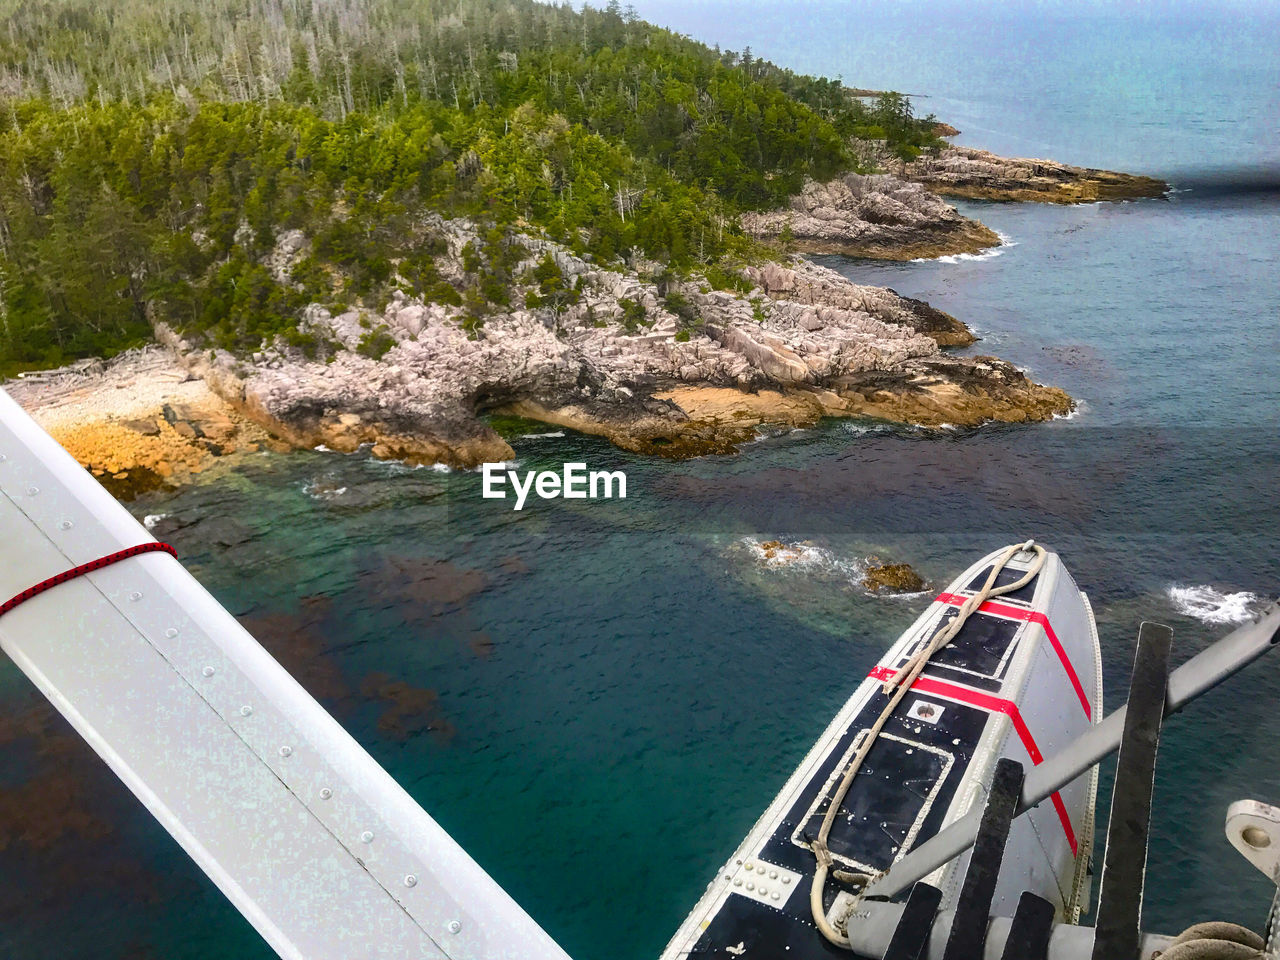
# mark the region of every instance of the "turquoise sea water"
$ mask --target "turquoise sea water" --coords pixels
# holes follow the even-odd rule
[[[675,463],[641,460],[575,434],[515,439],[521,469],[556,468],[567,459],[628,471],[626,502],[538,502],[519,514],[479,496],[480,478],[318,452],[256,456],[248,466],[176,494],[137,502],[189,565],[382,763],[577,959],[640,960],[656,955],[712,876],[882,649],[920,612],[926,598],[873,598],[856,584],[867,556],[910,562],[937,587],[987,549],[1032,535],[1060,551],[1099,615],[1110,709],[1122,699],[1137,624],[1146,617],[1171,623],[1179,662],[1230,627],[1223,620],[1280,591],[1280,350],[1280,206],[1210,197],[1197,175],[1205,166],[1262,165],[1277,160],[1280,27],[1274,13],[1237,6],[1196,13],[1166,6],[1139,13],[903,4],[871,13],[855,4],[689,5],[644,1],[638,13],[709,41],[857,83],[930,94],[923,105],[964,130],[963,143],[1168,176],[1186,188],[1171,200],[1064,208],[963,203],[962,208],[1010,238],[997,257],[899,265],[823,258],[848,276],[922,297],[968,321],[984,339],[969,352],[1000,354],[1081,399],[1082,412],[1067,422],[936,435],[844,422],[763,438],[738,455]],[[270,950],[11,667],[0,663],[0,957],[265,960]],[[1245,796],[1280,802],[1280,661],[1264,662],[1170,721],[1162,747],[1145,923],[1160,931],[1219,916],[1260,925],[1271,893],[1222,837],[1225,804]],[[805,562],[786,569],[759,565],[751,540],[809,541]]]

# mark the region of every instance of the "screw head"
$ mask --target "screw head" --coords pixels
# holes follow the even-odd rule
[[[241,716],[246,717],[250,716],[253,712],[253,708],[249,705],[245,705],[240,708],[240,712]]]
[[[451,920],[448,925],[448,929],[450,933],[456,934],[461,931],[462,925],[460,921],[456,920]]]
[[[202,670],[202,675],[206,678],[212,677],[215,673],[214,667],[210,666],[205,666]]]
[[[320,799],[325,800],[329,800],[332,796],[332,790],[326,787],[321,789],[319,793]]]
[[[64,520],[59,523],[59,528],[64,530],[72,529],[73,525],[72,521],[68,520]]]
[[[374,838],[374,834],[370,831],[365,831],[360,835],[360,839],[366,844],[372,842]]]
[[[416,885],[418,881],[416,875],[410,874],[406,875],[403,882],[406,887],[412,887]]]
[[[284,758],[291,756],[292,752],[292,748],[286,745],[279,748],[279,755]]]
[[[165,629],[165,636],[171,639],[177,637],[179,633],[178,629],[173,627]]]
[[[136,591],[130,593],[129,598],[132,601],[137,601],[142,599],[143,593]]]
[[[32,485],[27,487],[26,494],[33,496],[39,494],[39,489],[36,485]]]

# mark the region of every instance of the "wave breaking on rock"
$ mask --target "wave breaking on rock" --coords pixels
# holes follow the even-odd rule
[[[1241,623],[1254,615],[1261,600],[1256,594],[1244,591],[1228,593],[1217,589],[1210,585],[1173,585],[1168,588],[1167,593],[1177,612],[1210,625],[1219,625]]]

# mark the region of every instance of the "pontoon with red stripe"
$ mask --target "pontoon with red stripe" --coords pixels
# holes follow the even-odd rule
[[[971,810],[984,808],[998,760],[1011,757],[1029,771],[1091,727],[1102,708],[1100,649],[1091,608],[1056,554],[1029,543],[992,552],[965,571],[939,596],[872,669],[713,881],[666,949],[663,960],[707,957],[812,958],[849,955],[839,943],[847,915],[857,906],[863,888],[911,850]],[[1051,903],[1058,919],[1074,922],[1088,902],[1087,879],[1093,833],[1096,766],[1012,823],[990,913],[1013,917],[1021,894],[1028,891]],[[938,869],[925,880],[941,892],[940,910],[954,909],[969,860],[968,853]],[[825,847],[829,870],[819,870]]]

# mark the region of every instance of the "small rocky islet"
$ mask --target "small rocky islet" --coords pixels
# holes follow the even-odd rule
[[[739,268],[736,289],[714,289],[701,275],[674,281],[656,263],[598,264],[530,231],[519,239],[528,256],[513,272],[512,304],[526,303],[535,268],[549,259],[576,293],[572,303],[514,308],[465,330],[460,307],[417,300],[396,290],[380,313],[361,308],[334,314],[316,303],[305,310],[303,328],[325,347],[315,356],[280,340],[244,358],[155,323],[160,348],[111,366],[73,372],[82,394],[95,376],[122,390],[121,379],[153,377],[133,402],[104,409],[49,402],[48,376],[7,386],[82,463],[126,494],[187,479],[214,457],[267,444],[348,451],[370,444],[374,456],[463,467],[512,458],[512,448],[486,421],[491,414],[512,414],[603,437],[629,451],[671,457],[733,452],[763,425],[806,426],[824,417],[867,417],[925,426],[1040,421],[1070,412],[1074,401],[1060,389],[1035,383],[1016,367],[995,357],[950,355],[944,348],[970,345],[976,338],[960,319],[886,288],[858,284],[797,254],[830,253],[901,260],[977,251],[1000,243],[993,231],[958,212],[937,194],[1057,202],[1154,196],[1167,189],[1158,181],[947,146],[938,157],[881,166],[893,172],[807,184],[785,209],[742,215],[744,233],[787,244],[796,254]],[[428,213],[420,225],[441,241],[440,276],[463,276],[464,248],[478,241],[479,225]],[[269,266],[282,283],[310,247],[310,239],[297,230],[279,234]],[[154,379],[200,385],[197,398],[157,395]]]

